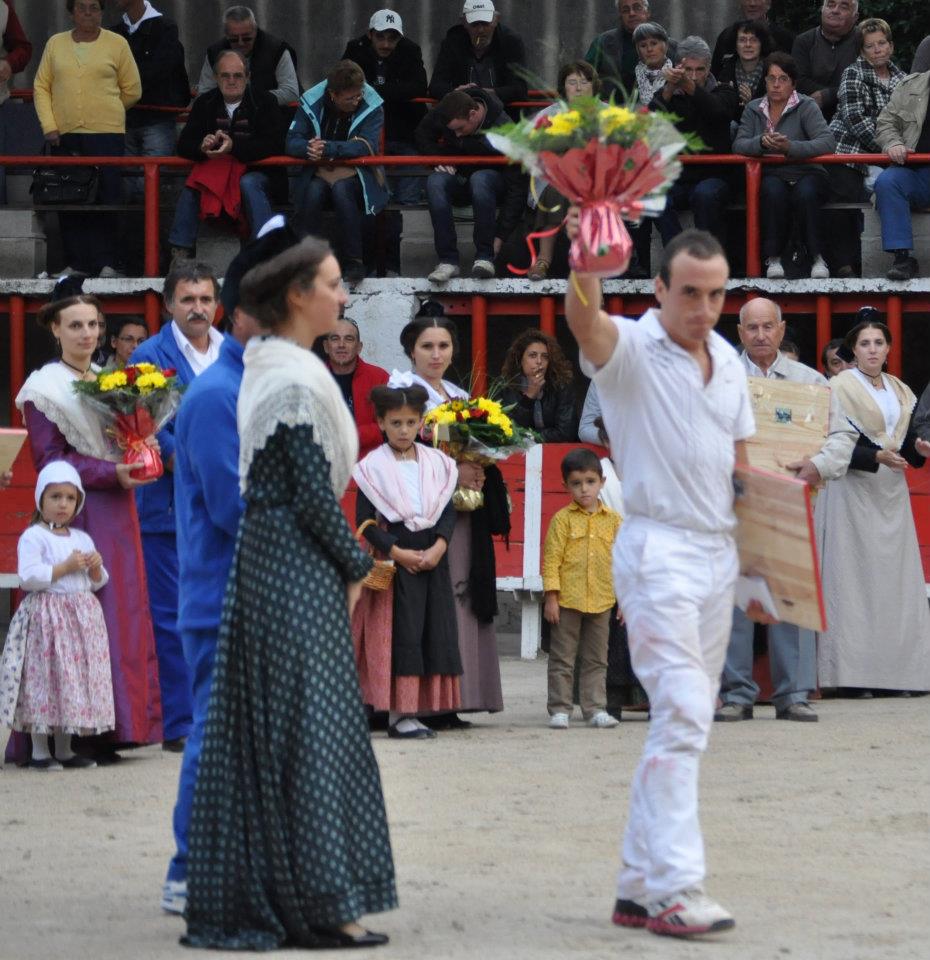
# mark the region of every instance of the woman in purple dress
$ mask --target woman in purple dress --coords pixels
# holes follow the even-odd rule
[[[154,637],[149,609],[139,527],[133,491],[141,483],[132,477],[134,467],[111,460],[102,420],[72,389],[74,381],[91,378],[96,368],[91,361],[104,320],[98,299],[81,294],[53,300],[38,315],[39,324],[49,330],[59,345],[60,359],[32,372],[15,400],[28,432],[33,461],[37,471],[53,460],[66,460],[77,469],[87,494],[84,509],[73,525],[86,531],[95,542],[111,578],[99,594],[108,631],[113,680],[116,724],[110,743],[142,744],[162,741],[161,709]]]

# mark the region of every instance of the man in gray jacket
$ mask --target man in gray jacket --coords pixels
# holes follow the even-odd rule
[[[890,280],[909,280],[918,274],[918,262],[913,253],[914,248],[911,209],[930,207],[930,165],[904,166],[910,153],[930,154],[930,113],[927,108],[930,97],[930,71],[909,76],[899,84],[877,121],[875,139],[893,163],[882,172],[875,184],[876,206],[881,221],[883,249],[893,254],[893,263],[886,275]]]
[[[836,111],[838,90],[844,70],[856,60],[859,53],[856,25],[859,13],[859,0],[823,0],[821,11],[821,24],[801,34],[795,39],[792,49],[792,55],[797,63],[799,73],[797,87],[798,92],[807,94],[819,105],[828,122]]]

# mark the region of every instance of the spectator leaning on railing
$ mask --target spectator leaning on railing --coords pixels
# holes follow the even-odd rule
[[[527,84],[517,71],[526,64],[524,42],[514,31],[500,24],[500,16],[491,0],[466,0],[463,7],[461,21],[449,29],[441,45],[429,86],[430,96],[440,99],[453,90],[480,88],[493,91],[503,103],[527,98]]]
[[[141,94],[141,78],[130,48],[125,39],[112,32],[101,28],[104,0],[65,0],[74,24],[73,30],[53,35],[46,45],[34,82],[35,106],[45,138],[55,153],[85,156],[123,156],[127,110],[137,102]],[[118,276],[117,231],[110,226],[106,214],[63,212],[59,214],[64,253],[68,269],[93,275]],[[121,201],[121,177],[119,167],[105,167],[100,170],[98,203],[115,204]]]
[[[23,30],[11,0],[0,0],[0,36],[3,40],[0,44],[0,156],[10,152],[10,134],[17,120],[14,105],[9,105],[10,83],[13,75],[25,69],[32,56],[32,46]],[[0,165],[0,205],[6,204],[6,169]]]
[[[792,55],[798,67],[797,89],[799,93],[807,94],[818,104],[827,120],[831,119],[836,108],[838,90],[843,72],[857,58],[859,47],[855,24],[858,18],[859,0],[824,0],[821,10],[821,24],[801,34],[796,38],[792,48]]]
[[[285,174],[280,170],[255,170],[246,172],[244,165],[282,153],[284,142],[283,117],[275,99],[270,93],[251,89],[245,58],[237,51],[226,51],[216,59],[219,88],[202,95],[195,100],[178,142],[178,154],[196,163],[179,198],[169,236],[172,260],[193,257],[201,213],[216,216],[221,212],[245,219],[253,238],[272,215],[271,196],[286,189]]]
[[[836,152],[841,154],[878,153],[883,152],[875,137],[878,116],[887,104],[895,88],[902,82],[906,75],[892,60],[894,50],[889,23],[883,20],[871,18],[862,22],[859,29],[860,57],[844,73],[840,84],[837,111],[830,125],[837,140]],[[853,277],[863,225],[862,214],[857,211],[830,211],[834,276]],[[844,201],[864,201],[868,196],[866,182],[867,167],[855,164],[835,164],[828,167],[833,199]]]
[[[384,121],[382,100],[356,63],[345,59],[335,64],[326,77],[303,95],[286,138],[286,153],[291,156],[327,162],[305,167],[295,190],[295,218],[302,232],[320,235],[323,209],[330,201],[338,222],[337,247],[344,281],[351,283],[361,282],[365,275],[362,235],[366,218],[372,218],[383,209],[389,198],[383,167],[340,165],[339,160],[379,154]]]
[[[878,178],[874,186],[877,210],[881,221],[883,249],[894,254],[894,261],[886,276],[893,280],[909,280],[918,274],[918,263],[913,254],[914,250],[911,209],[930,207],[930,165],[904,166],[909,153],[930,153],[930,111],[927,104],[930,99],[930,70],[923,73],[909,75],[898,86],[877,120],[875,140],[893,162]]]
[[[427,181],[427,195],[439,263],[429,276],[431,283],[444,283],[459,274],[459,254],[452,206],[471,203],[474,213],[474,240],[476,251],[471,276],[480,279],[493,279],[495,256],[522,216],[527,188],[527,179],[516,165],[502,166],[437,166]],[[474,88],[450,92],[427,115],[416,130],[418,150],[425,155],[435,154],[485,156],[501,156],[487,141],[485,131],[511,120],[494,92]]]
[[[740,0],[741,19],[725,28],[718,36],[713,51],[711,66],[711,72],[719,81],[725,60],[739,53],[739,35],[747,20],[762,25],[771,39],[772,49],[762,52],[763,58],[776,49],[787,53],[791,52],[795,36],[792,32],[781,25],[772,21],[770,17],[771,0]]]
[[[279,105],[284,106],[298,99],[300,92],[300,86],[296,63],[296,54],[289,44],[259,28],[253,11],[245,6],[237,5],[227,9],[224,15],[224,38],[211,45],[207,51],[198,82],[197,92],[201,95],[217,87],[215,68],[218,55],[227,50],[238,50],[248,62],[253,89],[273,94]]]

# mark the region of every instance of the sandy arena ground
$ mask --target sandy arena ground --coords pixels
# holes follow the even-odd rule
[[[375,735],[392,829],[402,909],[368,922],[392,935],[390,947],[364,954],[390,960],[512,960],[733,957],[742,960],[904,960],[927,957],[926,904],[930,858],[930,698],[822,702],[818,726],[775,722],[772,707],[758,707],[754,722],[717,726],[703,769],[702,806],[712,894],[734,911],[738,929],[715,943],[675,941],[610,925],[618,835],[627,803],[627,789],[648,725],[636,714],[614,731],[594,731],[578,725],[563,733],[544,727],[545,661],[503,660],[506,713],[481,719],[473,731],[441,734],[435,741],[406,743]],[[11,767],[0,772],[0,958],[11,960],[156,960],[194,956],[177,944],[184,923],[158,910],[159,889],[171,850],[170,818],[180,758],[151,748],[131,753],[119,767],[43,775]]]

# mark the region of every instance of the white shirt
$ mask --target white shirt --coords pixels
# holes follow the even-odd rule
[[[827,379],[818,371],[799,362],[790,359],[779,351],[775,360],[764,373],[750,358],[748,352],[744,350],[740,356],[749,376],[781,380],[805,384],[828,385]]]
[[[427,390],[428,396],[426,410],[427,412],[446,402],[448,398],[441,394],[424,379],[410,370],[402,372],[395,369],[391,374],[387,385],[394,388],[408,387],[415,384],[422,386]],[[449,399],[469,399],[469,392],[447,381],[442,380],[442,385]]]
[[[901,406],[897,397],[888,384],[886,378],[882,375],[883,389],[879,389],[873,385],[869,378],[858,369],[854,367],[854,372],[866,387],[884,417],[886,434],[890,437],[894,435],[901,413]]]
[[[613,460],[623,484],[623,495],[628,517],[639,516],[675,527],[706,533],[729,532],[735,528],[733,475],[736,442],[752,436],[755,428],[745,371],[734,349],[714,331],[707,340],[712,362],[712,377],[705,386],[699,364],[666,334],[656,310],[648,310],[639,321],[611,316],[619,331],[618,345],[607,363],[598,369],[582,356],[581,368],[596,384]]]
[[[163,16],[160,12],[154,9],[148,0],[144,0],[144,11],[139,20],[134,23],[130,19],[128,15],[124,13],[122,18],[128,29],[130,34],[134,34],[144,21]]]
[[[224,102],[224,105],[229,118],[232,119],[235,112],[241,104],[241,100],[234,103]]]
[[[177,344],[182,353],[187,360],[196,376],[208,369],[218,358],[223,341],[223,336],[215,328],[211,326],[208,333],[209,339],[209,345],[206,352],[202,353],[196,349],[182,332],[176,323],[172,320],[171,327]]]
[[[67,537],[52,533],[45,525],[36,523],[27,528],[18,540],[18,572],[22,589],[28,591],[45,591],[64,594],[100,590],[108,581],[108,574],[104,568],[100,582],[93,582],[86,571],[69,573],[52,583],[52,568],[68,559],[73,551],[94,552],[96,548],[90,536],[81,530],[69,528]]]
[[[420,488],[419,462],[415,459],[411,460],[396,461],[399,469],[407,496],[414,511],[414,515],[420,515],[422,511],[422,500]]]

